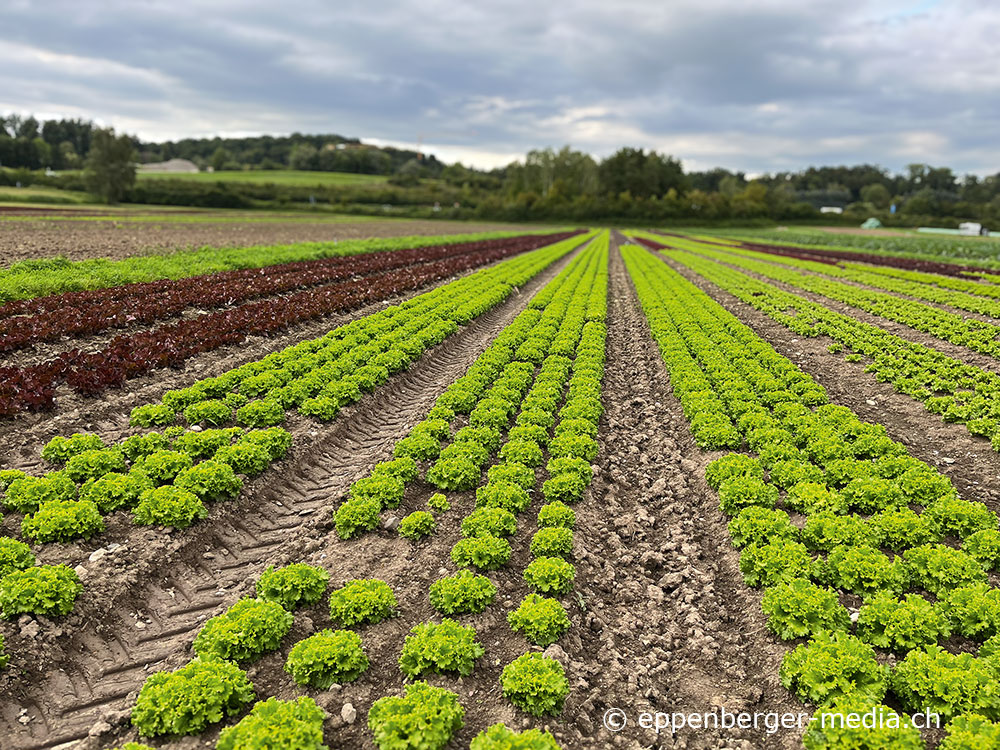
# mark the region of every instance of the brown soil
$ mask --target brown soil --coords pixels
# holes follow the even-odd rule
[[[421,220],[309,221],[185,222],[173,220],[163,222],[95,219],[46,221],[46,219],[5,221],[0,217],[0,269],[23,260],[63,256],[75,261],[91,258],[120,258],[204,247],[243,247],[313,241],[324,241],[417,235],[458,234],[500,230],[529,230],[522,226],[503,224]]]

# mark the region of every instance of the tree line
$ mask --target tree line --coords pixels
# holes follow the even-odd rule
[[[569,147],[532,150],[523,159],[497,169],[479,170],[459,164],[445,165],[434,157],[403,149],[368,147],[358,140],[336,135],[304,135],[193,139],[147,144],[130,135],[117,135],[82,120],[39,120],[11,115],[0,118],[0,166],[34,170],[84,170],[83,175],[48,182],[57,186],[88,189],[108,200],[236,207],[322,201],[346,210],[371,211],[367,206],[404,206],[409,213],[513,220],[593,220],[674,221],[819,220],[821,207],[832,206],[845,210],[844,220],[852,222],[875,216],[887,224],[950,223],[972,218],[1000,229],[1000,173],[984,178],[969,174],[958,176],[949,168],[916,163],[897,174],[876,165],[812,167],[799,171],[753,176],[720,168],[686,173],[677,157],[627,146],[600,160]],[[170,160],[181,157],[214,169],[290,169],[391,175],[388,188],[333,186],[322,189],[236,183],[194,184],[180,179],[136,186],[133,163]]]

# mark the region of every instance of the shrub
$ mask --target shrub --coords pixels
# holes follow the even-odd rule
[[[208,620],[194,639],[194,651],[201,657],[216,657],[230,661],[239,661],[249,659],[278,648],[281,640],[291,628],[293,616],[277,602],[250,598],[239,601],[222,614]]]
[[[319,601],[326,589],[330,576],[324,569],[303,563],[293,563],[277,569],[270,565],[256,583],[256,594],[261,599],[277,603],[287,610],[293,610],[302,606],[314,604]]]
[[[889,747],[895,750],[925,750],[925,744],[919,731],[913,727],[907,717],[901,717],[884,705],[875,705],[864,698],[846,697],[818,710],[814,715],[802,737],[805,750],[884,750]],[[863,717],[864,725],[859,726],[860,721],[855,718],[853,724],[849,722],[848,716]]]
[[[398,605],[395,595],[387,583],[377,579],[354,579],[332,593],[330,597],[330,615],[332,620],[346,627],[377,623],[395,615],[398,609]]]
[[[928,544],[906,550],[903,554],[906,572],[911,586],[919,586],[938,596],[957,587],[986,580],[986,575],[980,563],[967,554],[942,544],[932,545]]]
[[[369,668],[369,660],[363,650],[360,636],[354,631],[325,629],[297,643],[292,647],[285,665],[285,671],[291,675],[297,684],[327,691],[335,682],[340,684],[354,681]]]
[[[785,641],[805,637],[823,631],[849,630],[851,623],[849,612],[840,603],[836,592],[818,586],[803,578],[795,578],[765,590],[762,602],[763,613],[768,617],[767,627]]]
[[[461,526],[461,532],[464,537],[472,537],[481,536],[485,534],[497,537],[509,537],[517,532],[517,523],[513,514],[508,511],[498,507],[483,507],[475,510],[463,519]]]
[[[536,594],[528,594],[517,609],[508,614],[508,622],[512,630],[523,633],[528,641],[540,646],[547,646],[560,638],[570,626],[569,618],[562,604],[553,598],[544,598]]]
[[[138,459],[133,466],[147,475],[155,484],[162,485],[172,483],[178,474],[192,466],[193,462],[191,456],[182,452],[170,450],[161,450]]]
[[[147,678],[141,689],[131,716],[132,723],[144,736],[197,734],[226,717],[239,713],[243,707],[254,699],[254,689],[245,672],[229,662],[213,659],[196,658],[185,666],[173,672],[158,672]]]
[[[53,501],[60,501],[74,499],[77,495],[77,487],[63,472],[51,472],[41,477],[28,476],[13,480],[8,487],[5,494],[5,504],[12,509],[25,514],[35,512],[42,504]]]
[[[100,450],[85,450],[77,453],[70,457],[66,463],[64,472],[73,481],[79,483],[98,478],[110,472],[124,471],[126,464],[124,455],[116,449],[104,449]]]
[[[439,458],[432,466],[426,476],[427,481],[442,490],[455,491],[463,491],[471,489],[478,484],[481,474],[481,467],[467,457],[453,457],[451,458]]]
[[[433,512],[442,513],[449,511],[451,506],[445,495],[441,493],[434,493],[428,500],[428,506]]]
[[[980,562],[986,570],[996,570],[1000,564],[1000,531],[989,529],[985,529],[967,536],[962,544],[962,550]]]
[[[996,514],[988,510],[982,502],[972,502],[953,497],[946,496],[934,501],[925,508],[923,515],[943,533],[953,535],[963,539],[978,531],[985,530],[997,530],[998,520]]]
[[[76,598],[83,589],[78,576],[74,570],[64,565],[41,565],[13,571],[0,580],[0,611],[4,617],[9,619],[20,614],[36,614],[50,616],[67,615],[72,609]]]
[[[498,590],[489,579],[484,576],[474,574],[468,570],[462,570],[455,575],[440,579],[431,584],[429,593],[431,605],[441,613],[447,615],[477,613],[481,612],[494,601]]]
[[[442,750],[463,725],[464,712],[456,694],[446,689],[432,686],[421,680],[405,687],[405,697],[387,696],[375,701],[368,715],[368,725],[374,736],[374,743],[382,750]]]
[[[266,450],[271,461],[277,461],[286,455],[292,444],[292,435],[286,430],[279,427],[270,427],[270,428],[251,430],[242,435],[237,441],[237,445],[251,445],[258,446]]]
[[[539,528],[559,527],[568,528],[574,528],[576,519],[575,513],[572,509],[563,503],[555,500],[544,505],[539,510],[537,519]]]
[[[334,517],[335,525],[338,535],[342,539],[350,539],[365,531],[371,531],[379,525],[379,514],[382,508],[376,499],[350,499],[339,506]]]
[[[745,507],[754,506],[773,508],[778,498],[778,489],[753,476],[740,475],[726,480],[721,483],[719,490],[720,509],[726,514],[733,515]]]
[[[922,514],[918,514],[909,508],[899,508],[882,511],[870,517],[869,524],[874,534],[882,545],[894,550],[899,550],[940,540],[940,533]]]
[[[9,537],[0,537],[0,579],[13,572],[31,567],[35,564],[35,557],[28,545]]]
[[[512,513],[519,513],[526,509],[531,500],[530,495],[521,486],[501,481],[491,481],[484,486],[477,489],[476,494],[476,504],[477,508],[489,507],[499,508]]]
[[[800,531],[791,524],[788,514],[782,510],[764,508],[756,506],[750,506],[740,511],[728,524],[728,530],[734,545],[739,548],[752,544],[761,545],[780,540],[796,541]]]
[[[561,711],[569,688],[563,667],[558,661],[548,658],[537,652],[522,655],[504,667],[500,679],[503,695],[518,708],[534,716],[540,716],[546,714],[556,715]]]
[[[744,454],[738,453],[730,453],[713,461],[706,467],[705,474],[706,481],[710,487],[718,491],[722,483],[732,478],[747,477],[763,480],[764,472],[758,460]]]
[[[270,698],[255,705],[251,712],[234,726],[222,730],[214,750],[258,750],[263,747],[269,750],[328,750],[323,741],[323,724],[326,714],[311,698],[303,696],[293,701],[283,701],[276,698]]]
[[[266,427],[278,425],[284,421],[285,413],[281,404],[275,401],[264,400],[250,402],[236,411],[236,421],[240,424],[251,427]]]
[[[990,721],[984,717],[977,714],[966,714],[954,718],[947,726],[948,733],[939,746],[938,750],[973,750],[1000,746],[1000,723]]]
[[[533,536],[530,545],[530,551],[534,557],[570,557],[573,553],[573,533],[571,529],[560,527],[540,528]]]
[[[888,687],[889,670],[877,662],[874,650],[857,638],[842,632],[821,632],[814,635],[807,644],[802,644],[784,656],[779,673],[782,682],[787,689],[791,690],[804,702],[824,705],[848,696],[862,698],[875,702],[881,701]]]
[[[461,626],[453,620],[446,618],[439,624],[429,622],[415,625],[406,638],[399,660],[399,665],[403,673],[412,678],[416,677],[428,671],[440,673],[454,672],[466,677],[472,673],[475,661],[486,652],[476,640],[476,633],[473,628]]]
[[[198,424],[205,423],[217,426],[221,426],[232,419],[233,413],[231,406],[221,400],[207,400],[187,406],[183,413],[184,419],[190,424]]]
[[[879,550],[864,546],[842,547],[834,549],[827,558],[825,569],[825,575],[829,582],[864,598],[868,598],[883,591],[896,594],[900,593],[904,587],[906,576],[905,571],[898,561],[891,560]]]
[[[249,476],[255,476],[261,473],[270,465],[271,456],[267,447],[250,442],[239,442],[233,445],[222,446],[213,456],[214,461],[228,464],[235,472]]]
[[[904,707],[915,712],[927,709],[947,719],[966,713],[977,713],[994,720],[1000,717],[1000,676],[995,661],[978,659],[968,653],[952,654],[936,645],[929,645],[919,649],[914,649],[894,668],[892,675],[892,689]]]
[[[234,472],[230,465],[214,460],[207,460],[179,473],[174,483],[175,486],[193,493],[203,501],[216,501],[237,495],[242,488],[243,482]]]
[[[902,601],[887,593],[881,593],[873,597],[861,608],[857,623],[857,633],[859,637],[877,647],[902,652],[928,644],[937,642],[939,638],[947,638],[951,632],[948,622],[939,609],[920,596],[910,593]]]
[[[762,545],[751,544],[745,547],[740,556],[740,568],[746,585],[758,587],[769,587],[794,578],[810,578],[814,572],[815,563],[805,546],[797,542],[778,540]]]
[[[134,506],[143,492],[154,488],[152,481],[141,470],[133,470],[129,474],[109,473],[96,480],[87,483],[80,489],[80,499],[94,503],[101,513],[109,513],[124,508],[130,508]]]
[[[164,426],[169,425],[175,421],[176,417],[176,412],[170,407],[160,404],[151,404],[133,408],[130,414],[129,424],[133,426],[144,427]]]
[[[156,524],[178,528],[185,528],[207,515],[207,509],[202,501],[192,493],[176,486],[163,486],[142,492],[139,501],[133,511],[134,523],[141,525],[149,525]]]
[[[21,527],[23,535],[36,542],[68,541],[78,538],[88,539],[104,530],[104,523],[96,504],[88,500],[55,500],[43,503],[34,514],[26,517],[22,522]]]
[[[451,559],[459,567],[474,567],[481,570],[494,570],[500,568],[509,561],[511,554],[511,547],[506,540],[487,534],[459,540],[454,546],[451,552]]]

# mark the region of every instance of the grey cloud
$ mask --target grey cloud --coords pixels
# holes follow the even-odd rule
[[[40,61],[32,55],[0,72],[0,107],[83,115],[128,125],[142,135],[198,135],[220,131],[259,132],[328,131],[411,144],[421,132],[448,152],[472,154],[482,163],[532,148],[567,143],[603,156],[622,144],[668,149],[698,167],[718,165],[758,172],[834,162],[876,162],[895,169],[920,157],[984,174],[1000,170],[1000,146],[994,136],[1000,116],[1000,9],[985,0],[942,2],[820,2],[701,0],[540,3],[535,0],[500,0],[462,4],[433,0],[409,0],[276,3],[171,1],[82,3],[57,1],[43,4],[12,3],[0,29],[0,58],[5,44],[119,66],[102,74]]]

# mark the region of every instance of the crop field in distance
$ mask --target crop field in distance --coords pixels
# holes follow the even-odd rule
[[[656,748],[969,750],[1000,747],[1000,266],[997,240],[813,227],[639,228],[370,218],[328,213],[96,206],[63,190],[0,188],[0,749],[7,750],[171,749],[587,750]],[[193,174],[198,180],[378,184],[373,176],[283,170]]]

